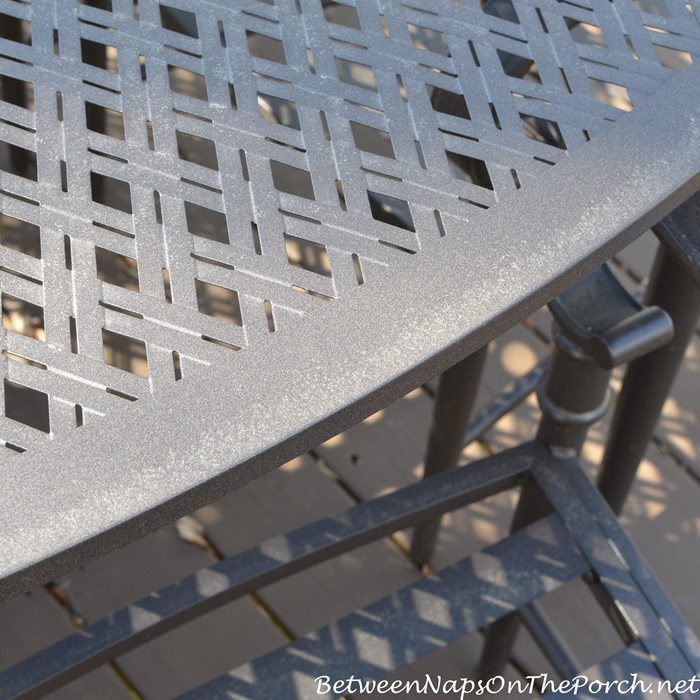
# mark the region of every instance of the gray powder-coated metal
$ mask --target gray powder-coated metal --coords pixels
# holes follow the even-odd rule
[[[315,521],[199,571],[101,619],[0,673],[0,698],[37,698],[66,685],[72,680],[182,624],[274,582],[414,524],[536,479],[555,513],[428,579],[423,578],[389,597],[229,673],[191,692],[193,697],[229,697],[230,692],[248,698],[304,698],[314,694],[307,688],[320,673],[338,678],[353,674],[373,679],[415,662],[423,655],[497,619],[529,603],[541,593],[584,573],[598,602],[645,665],[651,662],[662,676],[673,683],[691,677],[700,667],[700,643],[679,615],[585,473],[575,461],[558,459],[540,442],[533,442],[484,458],[363,503],[337,515]],[[540,614],[527,616],[527,625],[540,644],[545,634],[547,657],[561,658],[565,643]],[[623,679],[627,664],[608,677]],[[582,668],[576,661],[568,677],[576,676]],[[427,586],[431,593],[427,601],[423,596]],[[410,603],[421,600],[417,609]]]
[[[0,0],[0,145],[5,149],[0,172],[0,286],[4,296],[41,308],[41,334],[8,323],[2,360],[6,388],[25,387],[48,396],[48,433],[7,416],[0,418],[0,437],[6,445],[0,469],[0,569],[5,597],[115,547],[247,481],[359,419],[474,350],[608,257],[698,188],[700,75],[696,66],[672,72],[700,55],[700,31],[694,2],[517,2],[500,6],[505,19],[483,11],[476,2],[369,0],[325,4],[312,0],[195,2],[35,0],[27,5]],[[116,368],[110,333],[123,337],[147,378]],[[228,322],[198,295],[202,285],[228,308]],[[622,84],[616,98],[629,115],[595,97]],[[125,276],[110,276],[102,264],[109,255]],[[39,249],[21,249],[38,233]]]

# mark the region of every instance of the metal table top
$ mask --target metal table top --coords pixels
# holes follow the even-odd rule
[[[4,448],[0,470],[0,592],[6,597],[135,538],[258,476],[391,401],[514,324],[633,239],[700,187],[700,68],[686,65],[700,57],[700,3],[695,0],[504,0],[481,7],[477,0],[37,0],[0,0],[0,285],[3,297]]]

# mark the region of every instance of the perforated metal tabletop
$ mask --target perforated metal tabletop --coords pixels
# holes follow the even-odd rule
[[[625,245],[697,189],[700,182],[700,72],[700,4],[695,0],[503,0],[483,6],[476,0],[163,0],[0,0],[0,286],[2,290],[4,405],[0,475],[0,576],[5,597],[126,542],[258,476],[385,404],[494,337]]]

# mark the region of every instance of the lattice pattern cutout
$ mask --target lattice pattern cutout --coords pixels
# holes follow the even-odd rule
[[[0,0],[0,284],[3,306],[4,417],[0,418],[0,441],[19,452],[211,363],[230,361],[233,351],[349,292],[408,255],[431,249],[444,235],[470,237],[468,221],[532,179],[615,120],[700,54],[700,3],[696,0],[502,0],[482,6],[475,0],[35,0]]]

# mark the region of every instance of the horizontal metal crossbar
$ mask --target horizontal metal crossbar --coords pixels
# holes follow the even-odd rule
[[[246,698],[302,698],[316,675],[378,677],[388,674],[425,654],[526,605],[575,576],[589,572],[604,589],[635,640],[662,676],[673,682],[689,678],[700,669],[700,644],[684,623],[601,498],[576,461],[555,459],[540,443],[530,443],[431,478],[304,527],[207,568],[89,626],[0,674],[0,698],[38,698],[109,660],[223,604],[308,567],[396,531],[519,484],[531,473],[555,510],[554,515],[464,561],[339,621],[206,685],[186,697],[223,697],[229,691]]]
[[[629,601],[638,611],[627,610],[628,617],[633,620],[638,631],[647,630],[649,640],[659,647],[647,649],[661,662],[665,657],[665,648],[679,649],[683,659],[677,667],[679,674],[700,672],[700,641],[691,633],[677,609],[619,523],[616,517],[574,460],[563,460],[557,463],[539,461],[532,470],[536,480],[554,507],[562,516],[570,530],[576,533],[577,542],[591,562],[592,567],[599,575],[603,583],[624,607]],[[602,551],[615,552],[615,558],[601,558]],[[628,598],[626,591],[636,592]],[[614,548],[608,546],[612,541]]]
[[[686,680],[700,671],[700,644],[660,586],[606,504],[574,460],[557,462],[540,461],[533,468],[533,474],[538,484],[564,522],[601,583],[606,588],[634,632],[665,678],[674,682]]]
[[[363,679],[382,677],[481,626],[491,613],[495,599],[499,611],[494,620],[535,600],[536,596],[510,607],[487,587],[485,600],[478,599],[484,592],[482,580],[465,573],[460,582],[462,588],[432,590],[423,607],[417,591],[426,591],[432,582],[419,582],[384,600],[352,614],[338,622],[181,696],[188,699],[237,697],[258,700],[272,696],[292,699],[305,697],[314,693],[314,679],[321,675],[340,680],[354,675]],[[559,516],[565,525],[572,552],[580,552],[588,564],[585,568],[598,578],[629,625],[638,642],[600,666],[600,670],[618,679],[625,670],[647,672],[675,683],[687,681],[700,671],[699,643],[659,587],[610,510],[575,461],[550,458],[536,460],[532,468],[533,475],[554,508],[556,514],[484,551],[493,557],[501,546],[505,557],[497,557],[498,583],[509,581],[518,596],[524,586],[532,586],[552,560],[529,539],[523,543],[532,557],[529,572],[522,568],[517,575],[511,567],[512,543]],[[436,587],[467,564],[463,562],[438,574]],[[326,697],[339,697],[330,692]]]
[[[295,700],[312,697],[315,691],[314,678],[323,674],[337,680],[354,676],[366,679],[381,678],[504,616],[587,571],[587,563],[576,549],[557,515],[552,515],[471,557],[401,590],[326,627],[183,695],[187,700],[237,697],[252,700]],[[328,698],[340,696],[329,692]]]
[[[477,439],[504,416],[511,411],[529,396],[535,389],[547,370],[549,359],[545,358],[526,374],[506,386],[504,390],[476,414],[467,431],[464,442],[466,446]]]
[[[355,523],[357,530],[328,518],[199,572],[195,577],[181,581],[96,623],[0,674],[0,697],[5,697],[5,688],[11,696],[38,697],[68,683],[73,679],[171,629],[245,594],[295,572],[430,516],[445,512],[517,484],[534,453],[542,457],[541,450],[523,446],[515,449],[468,466],[432,480],[429,485],[419,484],[383,498],[363,504],[345,514],[346,521]],[[475,440],[501,417],[530,394],[546,369],[545,359],[526,375],[510,385],[477,414],[465,437],[465,445]],[[209,588],[201,583],[212,578],[219,582],[226,578],[226,586]],[[289,558],[276,558],[271,562],[265,553],[285,550]],[[332,533],[329,542],[317,535]]]
[[[325,518],[204,569],[89,626],[0,674],[0,698],[38,697],[65,684],[105,662],[170,630],[233,600],[292,574],[414,524],[518,485],[535,460],[547,458],[546,451],[531,443],[415,484],[383,497],[363,503],[334,518]]]

